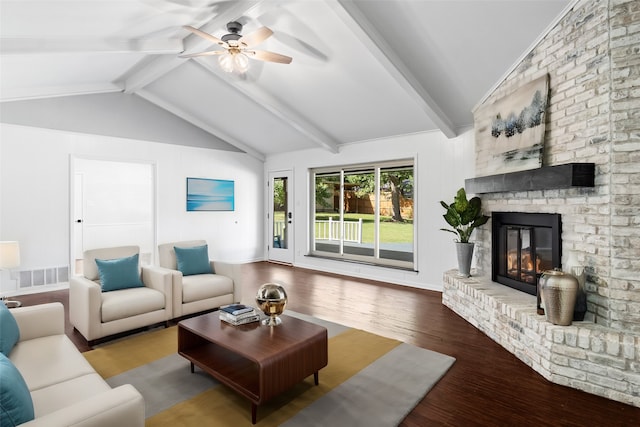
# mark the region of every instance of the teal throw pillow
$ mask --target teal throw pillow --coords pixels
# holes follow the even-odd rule
[[[186,248],[174,247],[177,263],[178,270],[181,271],[184,276],[200,274],[208,274],[213,273],[208,256],[208,245],[204,245],[202,246],[190,247]]]
[[[11,427],[19,425],[29,421],[34,420],[34,411],[33,402],[27,386],[21,374],[13,364],[4,354],[0,354],[0,427]]]
[[[128,257],[108,260],[95,259],[98,269],[102,291],[104,292],[139,287],[145,287],[140,278],[140,273],[138,267],[139,254]]]
[[[17,323],[15,319],[6,306],[4,302],[0,302],[0,353],[8,356],[15,345],[19,341],[20,335]]]

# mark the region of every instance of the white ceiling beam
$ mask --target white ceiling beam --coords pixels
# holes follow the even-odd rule
[[[177,57],[177,55],[171,56],[164,56],[156,58],[147,63],[143,67],[136,69],[133,73],[127,74],[120,80],[116,81],[122,88],[124,92],[129,94],[136,93],[143,88],[161,77],[172,70],[183,64],[184,60]]]
[[[245,144],[239,141],[230,135],[220,129],[214,128],[208,124],[186,113],[182,109],[150,92],[143,89],[136,91],[136,95],[169,112],[215,136],[247,153],[251,156],[263,162],[266,160],[264,153],[259,152]]]
[[[432,98],[426,89],[422,86],[397,53],[392,49],[370,21],[365,17],[354,2],[347,0],[327,0],[337,15],[351,28],[354,33],[377,60],[418,104],[428,116],[449,139],[458,136],[453,123]]]
[[[278,118],[284,123],[293,128],[317,145],[333,153],[339,153],[339,146],[337,141],[332,137],[314,125],[306,118],[283,103],[275,97],[267,92],[260,89],[258,85],[250,83],[237,79],[232,79],[230,75],[222,71],[220,67],[202,58],[194,58],[197,63],[222,80],[230,86],[247,97],[248,99],[269,112]]]
[[[181,39],[97,39],[82,37],[74,38],[0,38],[0,55],[47,53],[133,53],[156,54],[178,54],[183,51],[183,43]]]
[[[120,82],[123,87],[125,93],[135,93],[146,86],[170,71],[184,63],[187,59],[177,57],[177,55],[158,58],[142,67],[132,74],[124,77],[123,81]],[[245,0],[239,0],[232,2],[227,2],[227,8],[223,10],[213,18],[206,24],[200,28],[202,31],[212,33],[217,32],[224,28],[228,22],[237,19],[256,7],[264,0],[257,1]],[[184,29],[185,37],[183,41],[185,51],[205,50],[213,45],[211,42],[192,34],[187,37],[188,32]]]
[[[78,84],[70,86],[22,87],[11,87],[3,88],[0,97],[0,103],[7,102],[62,97],[78,95],[98,94],[107,93],[121,92],[121,88],[111,83],[94,83],[90,84]]]

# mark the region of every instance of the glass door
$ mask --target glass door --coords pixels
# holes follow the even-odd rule
[[[293,248],[293,225],[294,215],[292,175],[292,171],[283,171],[279,172],[270,172],[268,186],[270,195],[269,200],[268,228],[270,237],[267,243],[268,249],[268,259],[272,261],[292,264],[294,259]]]

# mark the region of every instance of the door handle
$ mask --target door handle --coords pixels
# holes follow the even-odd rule
[[[83,222],[82,219],[78,219],[74,222],[78,223],[82,223]]]

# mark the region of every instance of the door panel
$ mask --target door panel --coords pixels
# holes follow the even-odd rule
[[[130,245],[140,246],[140,263],[145,264],[153,263],[155,240],[155,179],[154,166],[149,164],[81,159],[74,159],[74,199],[73,234],[71,252],[74,256],[75,273],[80,274],[83,250],[99,248]]]
[[[268,217],[269,223],[268,260],[273,261],[282,262],[292,264],[294,259],[293,246],[293,226],[294,214],[292,175],[292,171],[283,171],[281,172],[270,172],[268,186],[270,195],[269,212]]]

